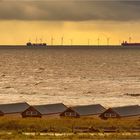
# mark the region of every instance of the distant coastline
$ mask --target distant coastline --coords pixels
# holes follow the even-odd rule
[[[120,47],[119,48],[124,46],[118,45],[48,45],[45,47],[44,48],[57,48],[55,47],[64,48],[81,48],[79,47],[86,48],[84,47],[89,48],[116,48]],[[12,48],[19,47],[23,47],[26,48],[24,47],[29,48],[42,48],[44,47],[29,47],[25,45],[0,45],[0,48],[7,48],[5,47],[10,48],[8,47]]]
[[[58,49],[62,48],[63,50],[63,48],[70,49],[76,48],[77,49],[83,49],[81,48],[86,49],[84,48],[89,49],[87,48],[92,49],[111,49],[109,48],[114,49],[130,49],[128,48],[133,49],[140,49],[140,47],[138,46],[127,46],[127,47],[120,45],[48,45],[44,47],[32,46],[34,47],[29,47],[25,45],[0,45],[0,49],[4,48],[3,49],[9,48],[12,49],[12,48],[14,49],[18,48],[23,49],[28,49],[26,48],[31,49],[35,49],[33,48],[40,49],[47,49],[45,48],[53,49]]]

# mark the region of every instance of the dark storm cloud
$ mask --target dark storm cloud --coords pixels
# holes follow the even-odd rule
[[[97,20],[108,20],[121,21],[140,20],[140,1],[136,1],[124,0],[126,1],[120,0],[119,1],[113,0],[108,1],[106,0],[99,1],[87,0],[88,1],[82,0],[44,0],[38,1],[18,0],[19,1],[13,0],[0,0],[0,20],[4,19],[8,20],[12,19],[13,20],[42,20],[55,21],[53,20],[60,21],[76,21]]]

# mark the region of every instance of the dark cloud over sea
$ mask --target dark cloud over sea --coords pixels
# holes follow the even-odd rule
[[[120,0],[109,0],[111,1],[103,0],[96,1],[94,0],[43,0],[37,1],[31,0],[33,1],[23,0],[17,0],[19,1],[13,0],[0,0],[0,20],[37,20],[58,21],[80,21],[95,20],[99,20],[110,21],[108,20],[115,21],[133,21],[140,20],[140,1],[136,1],[124,0],[126,1]]]

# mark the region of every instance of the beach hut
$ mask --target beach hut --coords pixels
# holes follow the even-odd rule
[[[68,108],[62,103],[55,103],[57,104],[53,104],[39,105],[35,105],[31,107],[30,107],[23,112],[22,115],[23,118],[28,117],[43,117],[41,118],[50,117],[59,117],[62,112]]]
[[[103,112],[100,116],[102,119],[115,118],[139,118],[140,116],[140,106],[138,105],[131,105],[129,106],[123,106],[110,108]]]
[[[72,117],[79,118],[80,116],[81,115],[77,112],[76,111],[74,108],[75,107],[70,107],[68,108],[63,112],[59,115],[62,117]]]
[[[27,108],[27,109],[22,112],[22,116],[23,118],[32,117],[36,117],[41,118],[42,115],[41,114],[34,106],[31,106]]]
[[[0,112],[0,116],[4,116],[4,114],[1,110]]]
[[[25,102],[19,102],[21,103],[16,103],[4,104],[0,104],[0,116],[17,117],[21,117],[21,113],[29,107],[29,104]]]
[[[87,117],[85,116],[90,117],[96,117],[98,116],[106,110],[102,105],[98,104],[95,104],[91,105],[87,105],[77,106],[71,107],[67,109],[59,115],[62,117],[73,117],[77,118],[82,117]]]

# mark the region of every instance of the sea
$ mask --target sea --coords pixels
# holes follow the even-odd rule
[[[21,102],[25,101],[32,105],[41,104],[63,103],[69,106],[77,105],[100,104],[107,107],[129,105],[140,104],[140,48],[132,48],[110,47],[103,47],[99,48],[95,47],[80,47],[73,48],[75,47],[58,47],[38,48],[16,47],[4,47],[4,46],[0,48],[0,103],[4,103]]]

